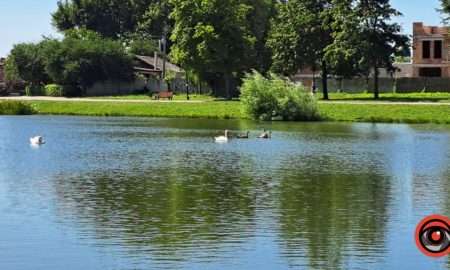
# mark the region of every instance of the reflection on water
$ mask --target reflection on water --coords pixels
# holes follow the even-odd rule
[[[34,117],[0,117],[0,203],[0,259],[0,269],[152,269],[156,268],[227,269],[274,269],[297,268],[328,269],[345,268],[368,269],[447,269],[450,263],[446,258],[437,260],[426,258],[415,247],[413,235],[416,224],[427,214],[441,213],[450,216],[450,168],[450,128],[443,126],[325,123],[265,123],[238,121],[120,118]],[[241,131],[250,130],[253,138],[265,128],[272,129],[273,140],[232,140],[227,144],[215,144],[211,138],[226,129]],[[48,143],[41,148],[30,148],[27,136],[42,134]]]

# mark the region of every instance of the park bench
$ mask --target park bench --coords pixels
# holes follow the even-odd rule
[[[164,91],[162,92],[156,92],[152,93],[152,95],[155,100],[159,100],[161,98],[166,98],[170,100],[174,99],[173,98],[173,92],[170,92]]]

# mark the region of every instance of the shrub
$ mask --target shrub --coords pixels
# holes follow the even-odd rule
[[[71,85],[66,85],[50,84],[45,86],[45,94],[46,96],[59,97],[70,97],[81,96],[81,89],[75,86]]]
[[[41,85],[27,85],[25,89],[26,95],[29,96],[43,96],[45,94],[44,91],[44,87]]]
[[[321,118],[318,109],[318,103],[316,98],[302,85],[286,81],[278,76],[272,75],[268,78],[266,78],[254,70],[254,72],[246,75],[241,90],[241,101],[243,111],[250,119],[265,120],[308,121],[318,120]]]
[[[3,101],[0,101],[0,114],[3,115],[27,115],[36,114],[37,112],[36,108],[31,104],[29,102],[25,102],[12,100],[7,100]]]
[[[60,97],[64,96],[64,90],[62,86],[55,84],[50,84],[45,86],[45,95],[48,96],[56,97]]]

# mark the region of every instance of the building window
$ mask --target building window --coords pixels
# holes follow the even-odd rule
[[[422,77],[441,77],[442,75],[441,68],[420,68],[419,71],[419,76]]]
[[[442,57],[442,41],[439,40],[434,42],[434,58],[437,59],[441,59]]]
[[[430,41],[423,41],[422,47],[423,51],[423,57],[421,58],[425,59],[429,59],[431,55],[430,54]]]

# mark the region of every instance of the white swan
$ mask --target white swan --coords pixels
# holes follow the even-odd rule
[[[46,143],[43,140],[42,136],[34,136],[36,137],[31,137],[30,139],[30,143],[33,145],[41,145]]]
[[[221,136],[213,138],[215,139],[215,142],[223,143],[228,142],[228,132],[230,131],[226,130],[225,132],[225,136]]]

